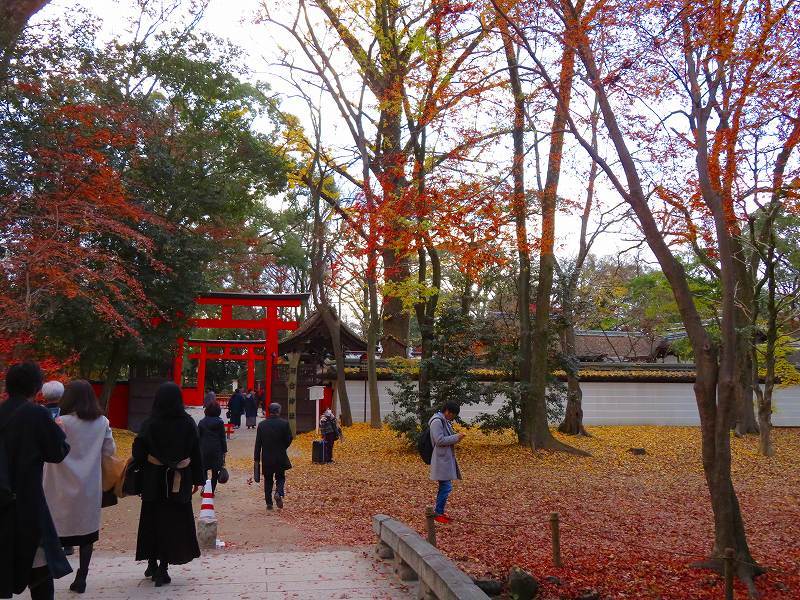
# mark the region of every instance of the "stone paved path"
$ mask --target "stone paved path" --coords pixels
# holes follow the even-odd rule
[[[373,560],[367,550],[275,553],[216,553],[207,555],[187,565],[170,567],[171,584],[157,589],[143,574],[146,564],[134,562],[129,556],[106,554],[93,557],[86,593],[81,596],[68,591],[73,575],[57,580],[55,597],[59,600],[87,600],[162,599],[221,600],[225,599],[274,600],[370,600],[374,599],[403,600],[415,597],[415,588],[404,585],[396,578],[387,564]],[[74,569],[78,557],[71,557]]]

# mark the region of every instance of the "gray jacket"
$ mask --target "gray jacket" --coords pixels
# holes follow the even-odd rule
[[[458,443],[460,439],[442,413],[438,411],[429,422],[431,440],[434,446],[430,468],[430,479],[436,481],[461,479],[461,475],[455,455],[454,445]]]

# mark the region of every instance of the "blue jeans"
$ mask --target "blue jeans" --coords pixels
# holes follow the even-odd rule
[[[438,481],[439,485],[436,500],[435,513],[440,515],[445,513],[445,507],[449,496],[453,488],[452,482],[448,480]]]

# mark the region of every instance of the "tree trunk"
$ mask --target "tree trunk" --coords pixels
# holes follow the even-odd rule
[[[554,251],[556,205],[565,130],[570,102],[575,66],[575,52],[573,46],[565,45],[562,57],[558,88],[559,95],[551,129],[550,145],[545,186],[542,195],[542,235],[540,244],[538,281],[533,336],[535,341],[532,354],[532,388],[530,398],[532,405],[527,417],[531,420],[529,429],[532,433],[530,444],[533,449],[565,450],[570,448],[555,439],[550,430],[547,416],[546,395],[547,388],[551,300],[555,262]]]
[[[432,403],[431,383],[430,374],[430,363],[433,353],[433,324],[427,317],[423,317],[424,324],[420,323],[421,339],[421,356],[419,368],[418,383],[418,416],[422,422],[428,413]]]
[[[350,426],[353,424],[352,412],[347,391],[345,369],[344,350],[341,343],[341,321],[338,315],[334,315],[333,309],[327,303],[319,307],[320,312],[321,311],[323,319],[331,337],[332,344],[336,366],[337,378],[337,389],[340,407],[341,411],[340,415],[343,425]]]
[[[465,275],[466,280],[463,287],[460,300],[461,313],[464,318],[468,317],[470,313],[474,299],[473,290],[474,283],[470,277]]]
[[[409,329],[409,315],[404,309],[402,299],[392,293],[385,296],[383,308],[382,346],[383,350],[382,354],[384,358],[403,357],[407,356]],[[395,250],[387,249],[382,252],[385,277],[387,284],[392,284],[398,287],[409,277],[410,273],[406,259],[398,259]]]
[[[764,362],[766,371],[763,391],[759,398],[759,408],[758,412],[760,437],[759,442],[759,450],[762,455],[768,457],[774,456],[775,452],[772,439],[772,425],[771,421],[773,392],[775,385],[776,347],[778,336],[778,309],[776,305],[775,247],[774,231],[770,231],[768,238],[768,247],[766,264],[767,300],[767,320],[766,343]]]
[[[369,304],[369,320],[367,334],[367,371],[370,412],[370,424],[372,428],[380,429],[382,425],[379,393],[377,383],[376,350],[378,339],[378,333],[380,325],[380,318],[377,295],[377,284],[374,278],[375,271],[374,266],[369,268],[367,277]],[[373,250],[370,254],[369,262],[374,265],[377,259]]]
[[[558,429],[562,433],[573,435],[589,436],[583,425],[582,392],[577,374],[573,372],[570,368],[567,373],[567,401],[564,418]],[[565,354],[570,357],[575,357],[575,329],[571,317],[565,331]],[[572,315],[572,304],[563,306],[565,313]]]
[[[498,22],[502,37],[509,74],[509,79],[514,101],[512,178],[513,182],[512,209],[514,217],[519,270],[517,285],[517,306],[519,325],[519,351],[518,355],[520,395],[520,418],[521,422],[519,444],[529,445],[532,440],[532,432],[529,428],[531,421],[530,412],[531,368],[531,317],[530,313],[531,295],[531,263],[527,230],[527,201],[525,195],[524,170],[525,151],[524,146],[524,137],[525,115],[524,98],[514,44],[505,19],[501,17]]]
[[[594,200],[595,185],[598,174],[598,164],[594,159],[591,163],[587,185],[587,192],[582,214],[579,241],[579,250],[573,269],[568,278],[562,303],[562,307],[566,324],[564,335],[564,353],[577,363],[577,355],[575,333],[575,299],[582,269],[596,237],[594,234],[590,240],[586,238]],[[566,434],[589,436],[583,425],[582,394],[578,373],[570,369],[567,374],[568,393],[564,419],[559,427],[559,431]],[[596,151],[598,147],[599,106],[596,98],[590,119],[591,131],[591,147]]]
[[[124,354],[121,350],[119,341],[112,344],[111,354],[106,373],[99,401],[102,411],[107,415],[112,394],[118,380],[120,371],[124,362]]]
[[[0,0],[0,82],[8,76],[8,68],[14,48],[21,34],[31,17],[48,4],[51,0]]]
[[[344,353],[341,340],[341,323],[340,316],[334,312],[328,297],[325,278],[325,266],[327,262],[326,241],[326,227],[323,221],[320,206],[320,199],[325,178],[321,176],[317,182],[311,186],[311,198],[314,218],[312,232],[311,259],[311,289],[316,308],[319,312],[330,336],[337,374],[337,389],[342,423],[346,426],[351,426],[353,422],[351,409],[346,384]],[[313,164],[317,168],[318,154]]]
[[[757,314],[755,303],[754,283],[747,269],[743,258],[736,258],[735,263],[739,280],[743,282],[742,288],[739,294],[740,299],[736,309],[737,328],[743,333],[738,336],[739,348],[737,354],[739,380],[737,394],[737,407],[735,423],[736,436],[760,433],[755,414],[754,391],[752,374],[753,366],[753,354],[750,350],[755,342],[757,323],[748,316]],[[744,251],[741,242],[737,239],[733,239],[738,257],[743,257]]]
[[[434,326],[433,318],[429,317],[427,309],[428,302],[424,299],[415,304],[415,311],[420,330],[421,340],[421,357],[419,365],[418,382],[418,403],[417,412],[421,423],[423,423],[429,411],[432,402],[431,391],[430,368],[433,352]],[[424,247],[420,247],[418,251],[419,261],[419,280],[421,285],[425,284],[427,277],[427,266],[426,253]]]
[[[759,450],[760,454],[766,457],[771,457],[775,455],[775,450],[772,438],[772,424],[771,420],[772,410],[772,387],[765,389],[759,400],[759,408],[758,412],[759,426]]]
[[[404,214],[400,208],[407,185],[405,174],[407,155],[402,137],[402,118],[403,114],[402,95],[405,73],[405,67],[392,44],[397,34],[396,23],[398,4],[393,0],[389,2],[375,2],[376,18],[384,34],[379,37],[380,54],[385,72],[385,85],[379,98],[381,109],[378,135],[381,142],[380,174],[379,178],[383,195],[382,206],[387,207],[389,213]],[[395,249],[389,247],[382,250],[384,277],[387,285],[396,288],[386,293],[384,300],[382,337],[383,357],[407,357],[410,316],[404,308],[402,300],[397,294],[402,285],[410,276],[408,258],[399,254]],[[395,229],[403,229],[405,225],[390,217],[385,229],[384,240]]]

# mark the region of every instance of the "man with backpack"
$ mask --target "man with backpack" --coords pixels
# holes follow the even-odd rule
[[[425,460],[428,453],[428,442],[430,446],[430,479],[438,482],[434,519],[439,523],[448,524],[450,520],[445,511],[446,504],[452,489],[452,480],[461,479],[461,475],[455,455],[455,446],[466,436],[463,432],[455,433],[451,423],[459,415],[460,407],[456,402],[447,401],[440,411],[433,415],[428,424],[428,430],[423,432],[419,450]]]
[[[35,362],[12,365],[6,373],[7,399],[0,403],[0,541],[0,598],[8,598],[29,588],[32,600],[52,600],[54,596],[53,579],[63,577],[72,571],[63,551],[47,505],[42,485],[43,464],[62,462],[69,452],[65,434],[55,422],[49,410],[31,402],[42,387],[42,374]]]

